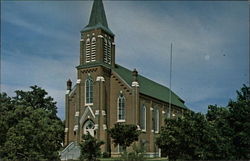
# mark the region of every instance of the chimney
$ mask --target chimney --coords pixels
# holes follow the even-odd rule
[[[132,77],[134,82],[138,82],[138,73],[136,69],[135,68],[132,72]]]
[[[67,82],[67,90],[71,90],[72,84],[71,80],[69,79]]]

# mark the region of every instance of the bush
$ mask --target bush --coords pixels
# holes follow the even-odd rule
[[[116,123],[114,127],[109,130],[108,131],[108,132],[113,140],[113,142],[115,145],[115,146],[119,145],[123,147],[126,152],[126,148],[130,146],[134,141],[138,141],[138,138],[140,134],[140,132],[137,128],[137,126],[132,124],[128,124]]]
[[[125,150],[125,152],[121,154],[121,161],[144,161],[146,160],[144,156],[145,153],[145,149],[143,144],[139,144],[139,145],[134,144],[133,147],[133,151],[128,153]]]
[[[100,146],[105,143],[103,141],[99,141],[95,138],[93,137],[88,133],[87,135],[83,135],[83,140],[80,144],[81,153],[80,158],[81,161],[85,160],[88,161],[98,161],[97,157],[100,157],[101,155]]]
[[[102,154],[102,158],[109,158],[110,156],[111,155],[107,152],[103,152]]]

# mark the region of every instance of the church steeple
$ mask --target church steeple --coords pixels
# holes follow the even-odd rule
[[[104,8],[102,0],[94,0],[93,4],[89,21],[89,24],[85,27],[84,28],[82,31],[87,31],[93,29],[100,29],[98,28],[102,29],[112,35],[114,35],[110,29],[109,30],[108,25]]]
[[[88,25],[85,26],[81,31],[80,57],[80,65],[97,64],[103,63],[114,67],[115,65],[115,50],[114,35],[110,29],[109,29],[103,4],[102,0],[94,0],[90,17]]]

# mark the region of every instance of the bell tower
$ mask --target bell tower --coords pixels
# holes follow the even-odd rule
[[[109,66],[114,66],[115,64],[115,50],[114,35],[110,29],[109,29],[103,4],[102,0],[94,0],[90,17],[88,25],[84,27],[81,31],[80,52],[80,65],[102,64],[105,64]]]

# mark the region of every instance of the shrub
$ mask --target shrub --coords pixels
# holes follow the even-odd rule
[[[102,154],[102,158],[109,158],[110,156],[111,155],[107,152],[103,152]]]
[[[101,155],[101,153],[100,146],[105,143],[102,141],[97,141],[97,139],[93,137],[88,133],[87,135],[83,135],[83,140],[80,144],[81,153],[80,158],[81,161],[85,160],[88,161],[98,161],[97,157],[100,157]]]
[[[146,160],[144,156],[145,153],[145,149],[143,144],[139,144],[139,145],[134,144],[133,147],[133,151],[128,153],[125,150],[125,152],[121,154],[121,161],[144,161]]]

